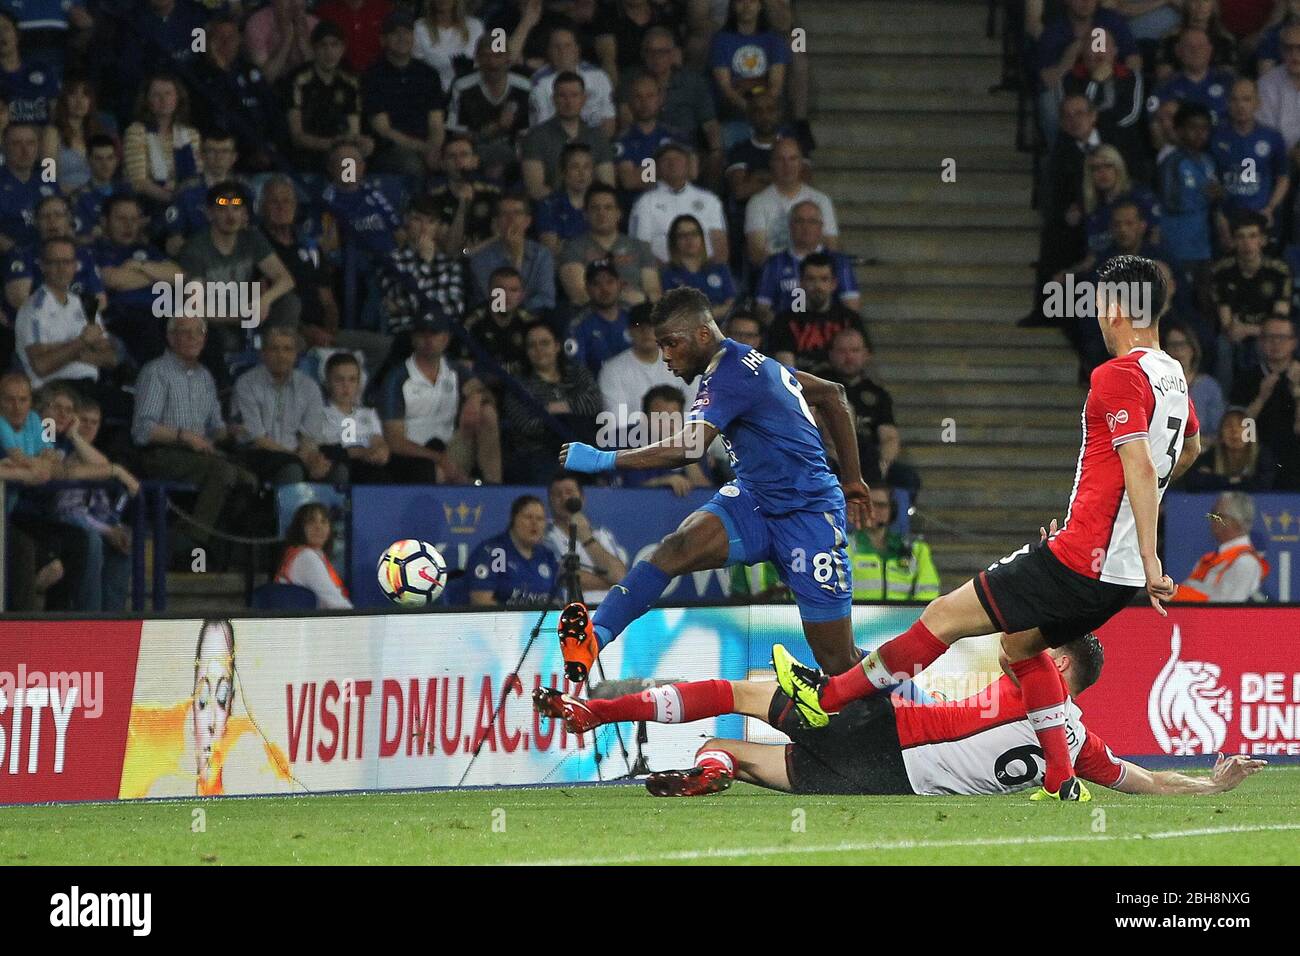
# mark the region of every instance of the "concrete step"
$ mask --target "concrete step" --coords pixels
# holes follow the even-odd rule
[[[1073,448],[1072,454],[1077,454],[1077,444],[1080,437],[1078,427],[1027,426],[1003,424],[994,425],[974,424],[967,422],[964,414],[957,420],[955,438],[957,443],[971,443],[988,446],[1045,445]],[[942,440],[942,425],[937,422],[925,422],[924,424],[899,426],[903,447],[909,449]]]
[[[921,494],[921,509],[934,515],[941,522],[950,511],[964,507],[971,508],[1000,507],[1011,501],[1028,512],[1042,515],[1048,519],[1064,515],[1070,486],[1066,481],[1063,488],[1057,487],[1055,483],[1045,486],[1042,474],[1033,476],[1039,486],[1030,488],[1017,488],[1012,495],[1000,484],[996,486],[989,485],[987,476],[981,476],[987,488],[949,488],[931,481],[927,473]],[[1026,527],[1036,521],[1042,525],[1041,518],[1033,517],[1026,520]]]
[[[1015,115],[1017,106],[1014,95],[1002,92],[983,95],[966,95],[922,89],[885,93],[865,91],[834,90],[817,91],[817,107],[818,111],[855,110],[864,116],[880,112],[902,110],[921,121],[916,114],[927,114],[922,121],[928,124],[936,119],[928,114],[960,112],[966,115],[1001,114]],[[895,41],[902,39],[896,36],[889,39]]]
[[[848,23],[841,23],[849,29],[827,30],[819,34],[810,34],[807,47],[815,65],[823,55],[840,54],[876,57],[887,55],[905,55],[926,59],[926,65],[939,70],[947,58],[975,53],[1000,57],[1000,41],[996,38],[987,38],[982,31],[977,35],[962,36],[946,33],[859,32]]]
[[[990,365],[974,363],[943,363],[930,359],[926,353],[918,352],[916,361],[909,361],[903,357],[890,361],[878,357],[875,364],[883,379],[892,383],[998,383],[1071,385],[1078,380],[1075,367],[1056,364],[1002,364]]]
[[[927,146],[909,146],[848,148],[819,145],[812,158],[814,171],[812,183],[822,189],[821,178],[827,170],[847,171],[859,177],[878,171],[938,171],[944,158],[956,158],[958,178],[967,173],[985,172],[1017,175],[1022,178],[1032,173],[1032,156],[1016,151],[1012,142],[1000,143],[991,142],[987,145],[963,147],[957,157],[949,157],[948,152]],[[815,135],[819,129],[821,121],[814,112],[812,119]],[[1024,203],[1029,204],[1028,184],[1026,180]]]
[[[918,383],[902,382],[890,387],[896,406],[945,410],[949,416],[956,417],[967,408],[980,407],[998,407],[1012,410],[1028,407],[1070,409],[1077,411],[1083,398],[1083,391],[1074,385],[1018,383],[1012,382],[963,384],[959,383]]]
[[[1079,401],[1072,407],[1025,407],[1009,409],[1001,407],[969,407],[961,409],[956,421],[956,440],[966,441],[965,429],[995,427],[1073,429],[1076,443],[1081,436],[1079,420],[1083,397],[1080,392]],[[937,414],[942,410],[934,407],[902,405],[895,402],[895,418],[899,428],[935,429],[943,429],[942,418],[954,416]],[[926,440],[942,440],[942,434],[936,433]]]
[[[860,53],[811,54],[810,70],[815,78],[817,90],[907,91],[920,87],[933,91],[953,91],[970,95],[971,91],[979,91],[981,95],[1001,78],[1001,59],[995,50],[987,53],[969,52],[943,58],[941,68],[930,69],[925,59],[909,55],[877,55],[866,58]]]
[[[864,172],[861,162],[856,160],[848,167],[827,167],[820,147],[814,155],[816,166],[815,186],[839,202],[868,202],[924,204],[943,206],[984,206],[1000,209],[1030,209],[1030,183],[1021,172],[985,172],[963,169],[964,157],[958,157],[955,178],[951,183],[941,180],[943,151],[928,149],[926,162],[920,168],[896,169]]]
[[[919,122],[917,115],[904,112],[874,112],[866,114],[857,109],[835,110],[822,103],[818,107],[816,135],[818,143],[833,147],[924,146],[942,151],[957,161],[960,176],[960,153],[965,147],[999,143],[1014,144],[1016,121],[1015,115],[955,112],[927,116],[925,122]]]
[[[1027,540],[1037,536],[1038,529],[1058,515],[1046,515],[1046,520],[1040,519],[1033,509],[1027,509],[1019,502],[1007,502],[975,507],[950,506],[945,508],[938,515],[946,525],[972,534],[1006,536],[1010,539],[1020,536]],[[934,533],[943,533],[936,526]]]
[[[841,228],[850,227],[904,227],[931,221],[940,215],[945,226],[960,228],[1022,229],[1036,232],[1040,226],[1035,212],[1027,207],[1013,206],[992,206],[981,204],[945,204],[937,208],[935,203],[909,203],[881,202],[870,199],[849,198],[835,203],[836,217]]]
[[[877,348],[913,344],[920,345],[983,346],[1005,348],[1009,351],[1051,349],[1060,356],[1072,355],[1061,333],[1052,329],[1034,328],[1022,329],[1014,327],[1010,317],[1015,315],[1016,302],[1023,304],[1027,293],[1020,289],[993,287],[984,291],[992,305],[1003,311],[1002,321],[969,321],[963,311],[953,319],[924,318],[895,321],[871,321],[870,330]],[[938,310],[946,302],[965,306],[981,289],[962,292],[950,288],[930,289],[920,287],[897,289],[863,289],[863,311],[871,320],[877,317],[877,309],[905,306]]]
[[[1018,373],[1027,367],[1033,368],[1054,367],[1066,364],[1063,360],[1068,353],[1053,347],[1007,347],[986,342],[978,345],[954,346],[926,344],[910,346],[901,342],[894,342],[886,352],[877,344],[876,367],[883,376],[895,376],[894,367],[901,366],[905,372],[920,366],[934,366],[963,368],[967,366],[1002,367],[1014,369]]]
[[[237,572],[217,573],[213,572],[197,573],[169,572],[167,576],[168,596],[190,596],[238,593],[242,596],[244,588],[244,576]]]
[[[1047,444],[1028,446],[1001,444],[983,444],[959,437],[958,441],[945,444],[912,444],[907,446],[907,461],[925,474],[929,467],[995,469],[1020,469],[1073,470],[1077,459],[1078,447],[1072,443]]]
[[[917,2],[876,2],[872,0],[821,0],[821,2],[801,3],[798,7],[798,19],[812,37],[841,33],[867,36],[880,33],[922,35],[942,34],[957,37],[985,38],[987,6],[978,2],[939,2],[932,0]]]
[[[1034,272],[1027,262],[1010,264],[996,261],[984,264],[963,263],[959,264],[936,264],[924,261],[900,261],[882,259],[876,262],[866,261],[857,267],[856,276],[862,289],[889,284],[902,287],[930,289],[955,286],[987,286],[1017,289],[1025,298],[1024,310],[1028,311],[1032,304],[1030,288]],[[861,250],[846,249],[853,253],[861,254]]]
[[[889,227],[871,228],[856,227],[840,228],[841,247],[867,259],[875,259],[882,263],[984,266],[993,263],[1003,266],[1020,266],[1027,272],[1038,251],[1038,238],[1031,229],[954,229],[937,225],[933,227],[893,228]]]

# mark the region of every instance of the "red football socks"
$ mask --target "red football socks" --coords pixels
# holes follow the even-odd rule
[[[1020,683],[1023,701],[1029,718],[1043,750],[1046,766],[1044,788],[1051,793],[1057,792],[1064,781],[1073,775],[1065,727],[1065,703],[1067,692],[1053,660],[1045,651],[1027,660],[1012,663],[1012,669]]]
[[[887,642],[845,673],[831,677],[820,698],[823,708],[830,713],[838,712],[848,703],[899,683],[903,680],[913,677],[932,663],[948,649],[948,645],[939,640],[919,619],[906,632]]]
[[[730,713],[734,704],[731,683],[725,680],[707,680],[674,684],[648,689],[638,694],[629,694],[610,700],[588,700],[587,705],[602,723],[644,721],[663,723],[682,723]]]

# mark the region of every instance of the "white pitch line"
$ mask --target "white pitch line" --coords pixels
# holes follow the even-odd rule
[[[857,843],[842,842],[837,844],[803,846],[799,845],[716,849],[700,851],[677,851],[654,854],[630,855],[619,857],[554,859],[517,864],[524,866],[581,866],[694,861],[794,854],[832,853],[966,847],[1018,846],[1078,842],[1098,842],[1175,839],[1240,833],[1300,830],[1300,824],[1276,824],[1272,825],[1243,825],[1120,835],[1052,835],[1004,838],[986,838],[963,840],[906,840],[887,842]]]

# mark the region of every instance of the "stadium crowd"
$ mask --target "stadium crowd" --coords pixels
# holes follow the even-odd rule
[[[9,608],[94,610],[123,608],[130,538],[122,516],[141,479],[176,483],[172,495],[190,515],[172,555],[187,559],[190,544],[207,549],[210,570],[243,560],[221,532],[273,533],[268,490],[288,483],[548,484],[563,440],[595,440],[598,416],[658,422],[661,436],[690,406],[695,388],[666,372],[648,318],[663,291],[686,284],[707,294],[728,334],[789,364],[843,382],[855,411],[864,477],[917,493],[921,478],[903,462],[889,394],[870,374],[871,344],[850,257],[841,250],[833,200],[814,187],[806,54],[792,49],[790,0],[323,0],[319,1],[80,0],[0,5],[0,249],[6,264],[0,331],[0,476],[9,482]],[[308,577],[337,586],[317,513],[294,523],[280,577],[309,566]],[[675,473],[621,475],[626,486],[660,487],[679,495],[728,480],[725,452]],[[859,548],[886,590],[886,567],[907,545],[882,538]],[[540,502],[520,504],[509,525],[531,543]],[[608,571],[621,559],[610,541],[596,563]]]
[[[1079,353],[1081,382],[1108,356],[1093,317],[1052,307],[1052,289],[1082,288],[1111,257],[1137,253],[1161,261],[1174,292],[1170,314],[1162,321],[1163,345],[1184,367],[1202,426],[1203,455],[1180,483],[1185,490],[1300,490],[1300,358],[1296,358],[1300,297],[1293,278],[1300,265],[1300,8],[1299,0],[1111,0],[1026,0],[1021,61],[1026,65],[1025,87],[1034,89],[1040,146],[1037,201],[1042,223],[1035,306],[1020,324],[1060,326]]]

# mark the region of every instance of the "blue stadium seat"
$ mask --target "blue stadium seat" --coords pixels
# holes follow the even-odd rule
[[[318,608],[317,596],[310,590],[302,586],[269,582],[253,590],[251,598],[251,608],[262,610],[309,610]]]

